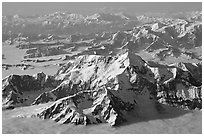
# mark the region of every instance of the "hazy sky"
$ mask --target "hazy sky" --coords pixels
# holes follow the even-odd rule
[[[41,14],[45,14],[52,13],[58,11],[68,11],[73,13],[90,14],[97,12],[108,11],[120,12],[121,11],[132,13],[156,12],[170,12],[189,11],[202,10],[202,3],[196,2],[171,2],[173,3],[165,2],[133,2],[126,2],[128,3],[122,2],[94,2],[96,3],[90,2],[83,2],[85,3],[79,2],[74,3],[68,2],[18,2],[3,2],[2,5],[2,14],[5,15],[11,15],[15,14],[26,15]],[[103,8],[106,7],[106,9]]]

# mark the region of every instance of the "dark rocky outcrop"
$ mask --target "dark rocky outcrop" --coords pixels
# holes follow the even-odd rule
[[[37,73],[37,74],[32,76],[28,75],[11,75],[7,77],[2,80],[2,101],[3,107],[7,107],[14,106],[12,107],[24,105],[23,104],[25,100],[26,102],[27,100],[32,101],[27,104],[31,104],[34,99],[32,97],[41,93],[44,91],[48,91],[48,90],[56,87],[58,83],[52,76],[48,76],[46,75],[42,72],[43,73]]]

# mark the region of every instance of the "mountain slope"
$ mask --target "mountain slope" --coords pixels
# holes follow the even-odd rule
[[[45,119],[50,118],[58,122],[62,123],[89,124],[107,122],[111,125],[118,125],[125,121],[125,117],[130,112],[134,110],[139,111],[149,107],[152,113],[162,112],[164,110],[159,103],[167,104],[179,107],[188,108],[190,109],[201,108],[201,78],[194,75],[193,71],[201,72],[200,65],[184,64],[180,64],[177,66],[170,66],[160,65],[144,61],[141,57],[130,52],[124,52],[113,57],[105,57],[97,55],[88,55],[80,56],[74,60],[70,61],[60,69],[55,76],[55,80],[62,82],[53,90],[43,93],[36,98],[33,104],[37,104],[50,101],[54,101],[54,103],[35,116]],[[6,82],[3,84],[10,84]]]

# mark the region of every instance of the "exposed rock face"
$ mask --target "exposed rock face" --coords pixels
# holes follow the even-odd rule
[[[51,89],[56,87],[58,83],[58,81],[55,81],[53,77],[49,76],[47,76],[43,73],[39,73],[37,74],[32,76],[28,75],[11,75],[2,80],[2,101],[3,107],[8,107],[12,106],[14,107],[23,103],[28,100],[30,101],[32,101],[27,104],[31,104],[31,102],[35,99],[31,98],[32,96],[33,95],[38,95],[38,94],[43,92],[47,88]],[[29,94],[30,92],[30,96],[29,98]],[[31,93],[34,92],[34,94]]]
[[[164,81],[161,85],[161,81],[158,85],[158,87],[160,91],[158,91],[158,97],[160,97],[159,101],[163,103],[167,103],[171,105],[174,105],[178,107],[188,107],[189,109],[193,109],[197,108],[201,109],[202,107],[202,89],[201,91],[202,83],[202,74],[201,64],[180,63],[177,65],[178,67],[175,72],[177,74],[173,76],[176,77],[168,80],[169,81]]]
[[[139,56],[129,52],[125,52],[113,57],[105,57],[97,55],[87,55],[81,56],[69,62],[60,69],[55,76],[55,79],[63,81],[58,87],[49,92],[43,93],[37,98],[33,104],[37,104],[55,100],[55,102],[40,113],[37,116],[44,119],[50,118],[58,122],[63,123],[88,124],[106,122],[110,123],[110,125],[118,125],[125,121],[125,117],[131,110],[140,110],[143,108],[149,108],[159,113],[158,102],[175,106],[192,109],[201,108],[201,77],[196,77],[192,71],[196,71],[201,72],[200,65],[198,64],[183,64],[169,66],[156,64],[152,62],[146,62]],[[184,66],[188,67],[185,70]],[[183,65],[182,69],[180,65]]]
[[[111,125],[115,125],[123,121],[122,113],[119,112],[125,111],[124,109],[126,106],[126,109],[131,108],[129,104],[127,103],[116,103],[119,101],[115,100],[114,101],[114,96],[111,96],[111,94],[107,94],[108,92],[105,88],[103,89],[97,90],[98,94],[95,94],[93,97],[93,93],[94,92],[86,91],[79,92],[74,95],[60,99],[43,111],[42,113],[38,114],[39,117],[44,119],[49,118],[51,118],[56,121],[60,123],[69,123],[69,122],[77,124],[85,124],[83,125],[92,124],[106,122],[110,123]],[[118,106],[122,106],[121,109],[118,109]]]
[[[2,68],[5,70],[7,70],[12,67],[18,67],[23,70],[25,70],[31,67],[35,67],[29,64],[26,64],[22,63],[20,64],[12,64],[14,65],[10,64],[2,64]]]

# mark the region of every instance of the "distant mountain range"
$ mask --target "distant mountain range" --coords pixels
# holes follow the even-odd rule
[[[50,14],[46,15],[26,16],[15,15],[11,16],[2,16],[2,32],[3,36],[2,37],[3,41],[4,41],[10,38],[14,38],[20,35],[24,37],[34,37],[40,35],[54,34],[59,35],[70,35],[79,33],[84,34],[102,32],[106,31],[107,32],[116,32],[120,30],[128,30],[133,28],[142,24],[156,22],[171,22],[176,18],[181,20],[188,21],[196,20],[201,21],[202,17],[201,12],[194,12],[183,14],[185,13],[172,14],[172,17],[164,18],[144,16],[135,16],[129,15],[125,13],[97,13],[93,15],[87,16],[66,12],[57,12]]]

